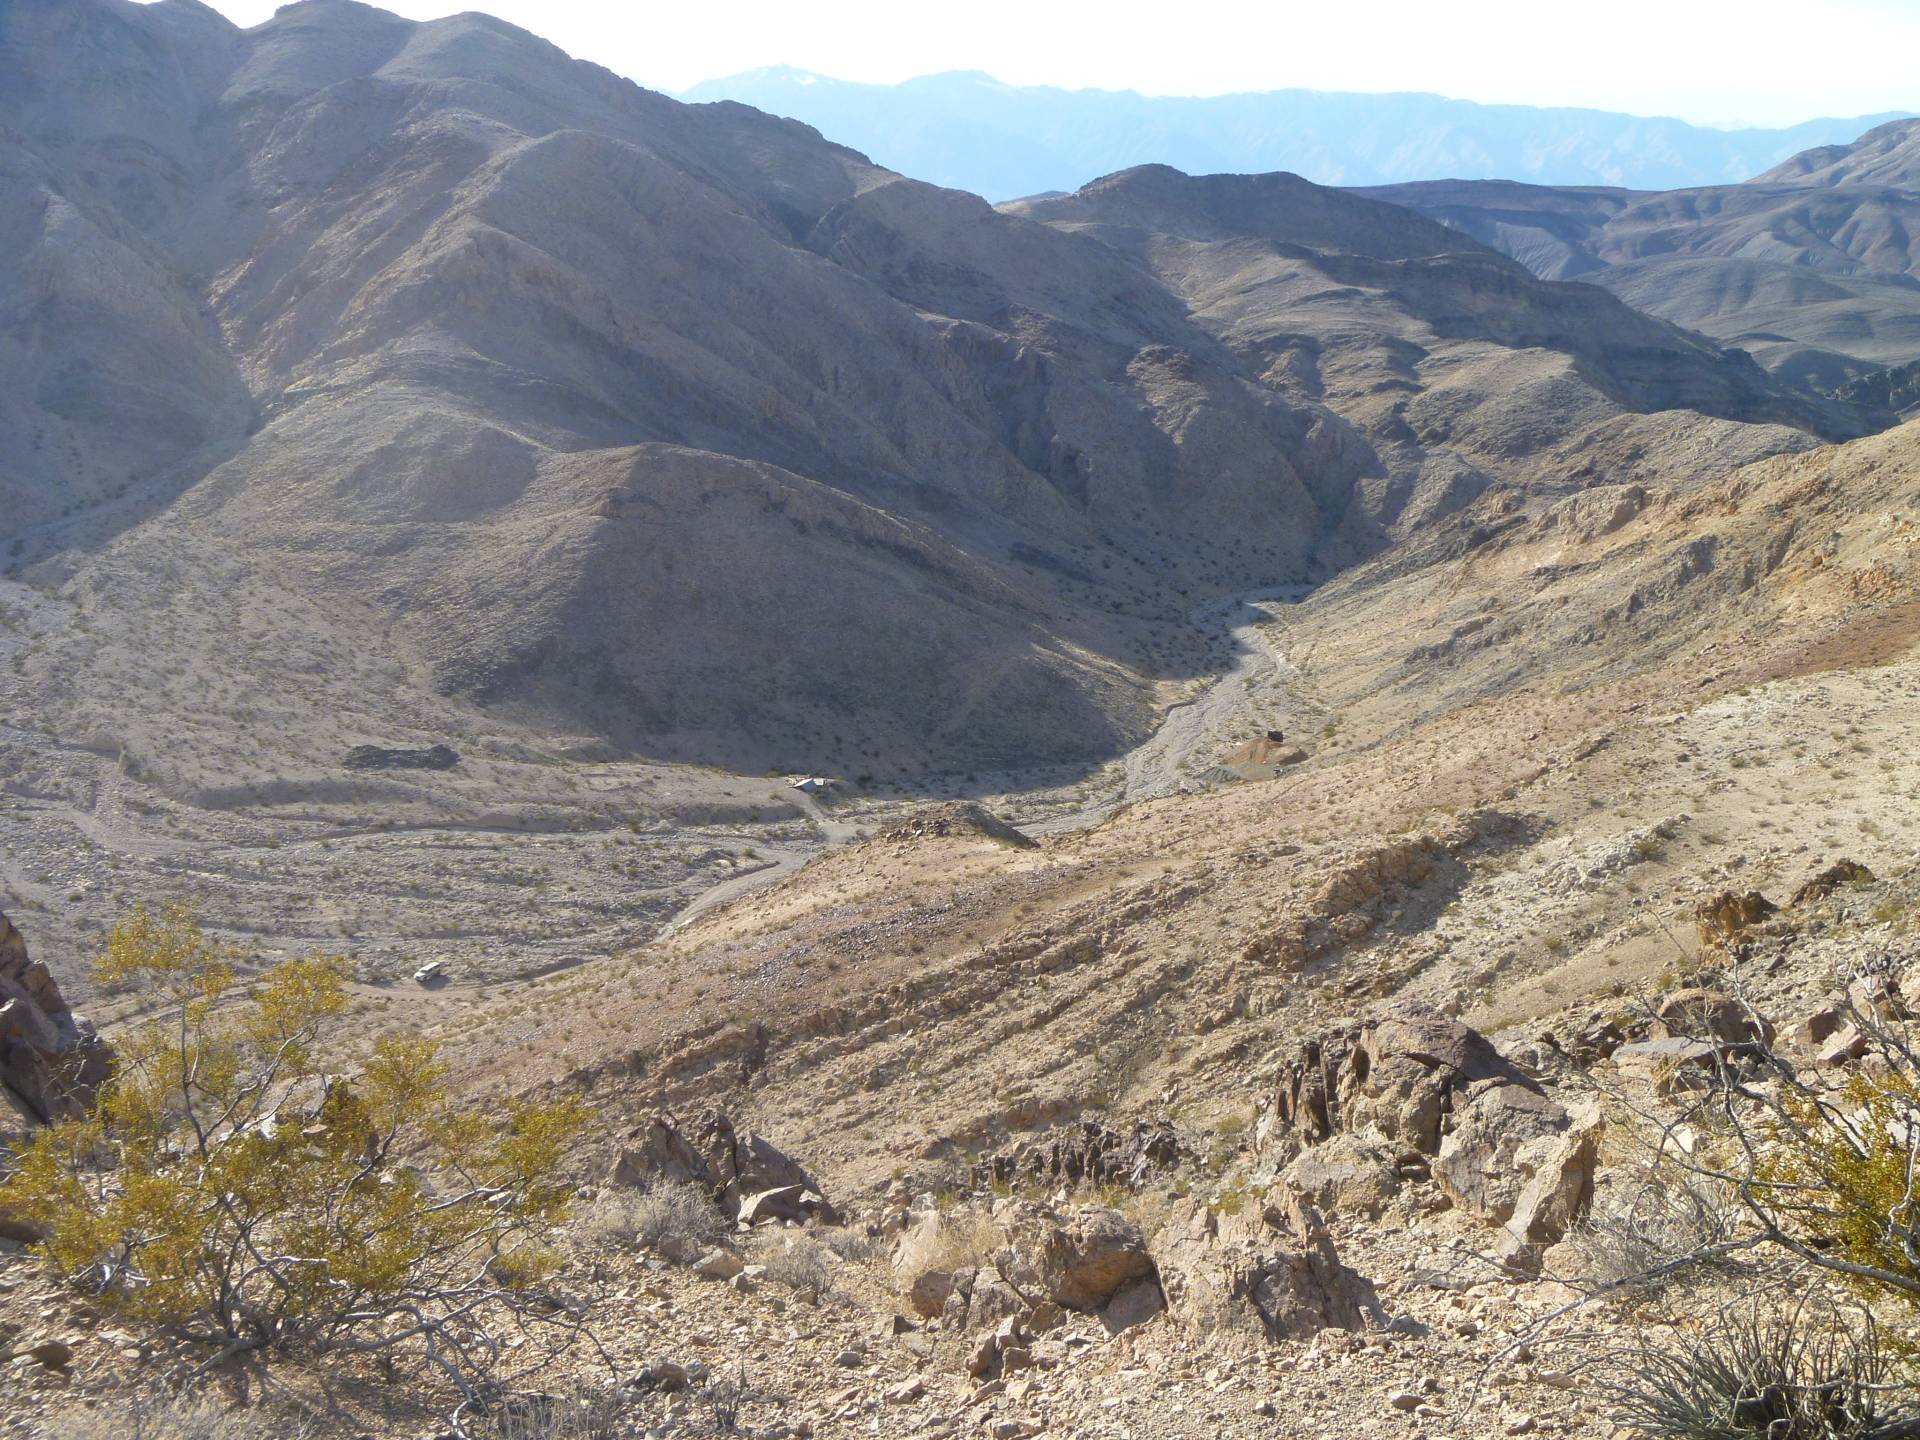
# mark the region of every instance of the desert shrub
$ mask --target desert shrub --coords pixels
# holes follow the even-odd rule
[[[1690,1085],[1675,1088],[1659,1114],[1640,1097],[1615,1089],[1614,1100],[1646,1121],[1645,1136],[1660,1135],[1658,1164],[1671,1173],[1684,1174],[1737,1201],[1739,1238],[1727,1246],[1769,1245],[1789,1252],[1810,1267],[1842,1278],[1871,1301],[1920,1302],[1920,1055],[1912,1046],[1920,1026],[1851,1006],[1848,1017],[1866,1052],[1848,1068],[1799,1067],[1759,1044],[1720,1047],[1710,1071],[1688,1076]],[[1685,1124],[1702,1137],[1691,1154],[1667,1152],[1667,1142]]]
[[[917,1222],[903,1234],[894,1257],[895,1272],[907,1282],[930,1271],[949,1271],[978,1266],[1004,1243],[1004,1235],[988,1215],[972,1210],[953,1210]]]
[[[823,1298],[831,1291],[838,1262],[833,1252],[812,1236],[794,1231],[779,1231],[756,1246],[755,1262],[764,1266],[767,1278],[796,1290],[809,1290]]]
[[[1661,1167],[1602,1193],[1584,1222],[1571,1238],[1580,1282],[1595,1290],[1637,1299],[1658,1277],[1699,1266],[1729,1268],[1736,1262],[1727,1249],[1741,1233],[1745,1212],[1732,1186],[1715,1178]]]
[[[576,1385],[557,1395],[543,1393],[510,1397],[493,1405],[484,1415],[464,1420],[461,1429],[469,1440],[620,1440],[639,1434],[641,1427],[631,1419],[632,1395],[618,1387]]]
[[[210,1395],[194,1392],[175,1393],[158,1390],[112,1397],[98,1409],[68,1413],[48,1421],[39,1433],[47,1440],[310,1440],[318,1431],[307,1423],[277,1414],[268,1416],[258,1409],[233,1409]]]
[[[844,1226],[823,1229],[819,1236],[821,1243],[842,1261],[857,1263],[869,1260],[879,1253],[880,1247],[863,1231]]]
[[[685,1182],[664,1181],[645,1191],[614,1192],[602,1197],[587,1224],[590,1232],[607,1242],[628,1248],[673,1248],[676,1241],[688,1252],[711,1249],[726,1240],[728,1232],[724,1217],[713,1200],[699,1186]]]
[[[586,1115],[577,1102],[506,1106],[499,1116],[456,1106],[432,1042],[416,1036],[383,1036],[350,1081],[322,1068],[316,1051],[346,1004],[343,961],[319,956],[278,965],[246,993],[237,984],[226,953],[208,941],[183,908],[139,910],[112,931],[97,970],[104,984],[130,984],[161,1003],[161,1017],[120,1038],[115,1069],[92,1115],[42,1130],[22,1154],[4,1192],[9,1206],[45,1229],[44,1254],[119,1317],[218,1345],[224,1355],[296,1342],[371,1353],[413,1345],[468,1395],[500,1354],[488,1318],[506,1311],[532,1321],[558,1314],[529,1292],[556,1263],[541,1242],[563,1216],[568,1193],[558,1163]]]
[[[1821,1304],[1769,1309],[1764,1301],[1697,1336],[1677,1335],[1613,1359],[1600,1381],[1624,1421],[1653,1436],[1681,1440],[1871,1440],[1910,1419],[1891,1410],[1885,1389],[1892,1367],[1869,1316],[1853,1320]]]
[[[1912,1298],[1920,1295],[1920,1102],[1920,1066],[1898,1037],[1877,1027],[1877,1065],[1853,1073],[1836,1089],[1789,1091],[1765,1130],[1769,1146],[1756,1168],[1755,1196],[1796,1246],[1809,1248],[1868,1292],[1893,1290]]]

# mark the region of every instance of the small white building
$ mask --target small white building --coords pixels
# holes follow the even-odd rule
[[[826,777],[797,777],[790,779],[789,783],[792,788],[809,795],[819,793],[829,788],[831,783]]]

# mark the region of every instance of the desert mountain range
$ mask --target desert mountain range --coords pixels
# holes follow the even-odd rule
[[[340,0],[295,5],[244,33],[197,4],[32,0],[8,11],[8,169],[8,430],[20,438],[4,480],[14,565],[101,576],[169,562],[184,535],[234,564],[371,634],[431,692],[661,758],[761,768],[962,768],[1097,759],[1142,736],[1153,682],[1194,664],[1180,631],[1198,594],[1318,578],[1535,461],[1679,428],[1723,436],[1731,458],[1863,432],[1885,417],[1789,388],[1746,360],[1587,288],[1550,285],[1451,228],[1285,177],[1195,180],[1152,166],[1006,210],[886,172],[800,126],[733,105],[687,106],[633,87],[484,16],[415,24]]]
[[[1784,128],[1723,128],[1589,109],[1484,104],[1421,93],[1359,94],[1297,89],[1206,97],[1184,97],[1008,84],[976,71],[932,74],[889,85],[852,82],[788,66],[773,66],[699,83],[678,96],[693,102],[732,100],[802,121],[920,178],[1002,199],[1077,188],[1095,176],[1145,162],[1167,163],[1192,173],[1291,171],[1327,185],[1362,185],[1456,178],[1520,180],[1559,186],[1602,185],[1651,190],[1740,182],[1816,148],[1848,141],[1897,114],[1814,120]]]
[[[1910,362],[1920,337],[1920,257],[1912,241],[1920,205],[1920,122],[1906,119],[1875,128],[1853,144],[1813,149],[1744,184],[1659,193],[1542,187],[1492,182],[1450,182],[1382,187],[1365,193],[1419,209],[1520,260],[1543,277],[1580,279],[1603,286],[1635,306],[1749,351],[1766,367],[1802,383],[1831,389],[1873,371]]]

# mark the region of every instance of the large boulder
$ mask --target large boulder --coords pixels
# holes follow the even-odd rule
[[[1561,1105],[1531,1087],[1489,1081],[1474,1088],[1456,1114],[1433,1165],[1433,1176],[1455,1202],[1473,1214],[1498,1222],[1508,1221],[1530,1177],[1518,1159],[1523,1149],[1534,1142],[1558,1135],[1568,1127],[1569,1115]]]
[[[1063,1215],[1032,1206],[1019,1206],[1006,1225],[1007,1241],[998,1266],[1009,1282],[1029,1297],[1044,1297],[1071,1309],[1090,1312],[1103,1308],[1126,1283],[1155,1274],[1145,1237],[1132,1222],[1115,1210],[1090,1208]]]
[[[71,1011],[47,967],[30,959],[24,939],[4,914],[0,914],[0,1088],[5,1089],[7,1105],[0,1111],[0,1128],[24,1131],[84,1113],[111,1071],[111,1052],[87,1020]]]
[[[1726,1045],[1771,1045],[1775,1027],[1749,1004],[1725,992],[1696,987],[1673,992],[1660,1002],[1649,1030],[1651,1038],[1711,1041]]]
[[[952,1273],[948,1293],[939,1313],[944,1330],[955,1332],[993,1329],[1012,1319],[1023,1320],[1034,1312],[1036,1297],[1025,1295],[1011,1285],[995,1264],[963,1267]]]
[[[1527,1171],[1528,1179],[1501,1234],[1496,1253],[1512,1270],[1537,1275],[1544,1250],[1563,1239],[1573,1224],[1590,1210],[1606,1120],[1598,1104],[1590,1103],[1574,1114],[1565,1132],[1528,1143],[1517,1152],[1516,1163]]]
[[[1404,1177],[1393,1150],[1384,1143],[1345,1133],[1301,1152],[1280,1175],[1281,1184],[1294,1196],[1324,1212],[1378,1218],[1399,1191]]]
[[[1156,1235],[1152,1249],[1168,1311],[1177,1322],[1202,1334],[1233,1333],[1276,1340],[1308,1338],[1327,1328],[1362,1330],[1385,1320],[1373,1285],[1341,1263],[1324,1223],[1313,1209],[1294,1200],[1281,1207],[1250,1202],[1239,1214],[1223,1214],[1195,1204],[1169,1221]]]

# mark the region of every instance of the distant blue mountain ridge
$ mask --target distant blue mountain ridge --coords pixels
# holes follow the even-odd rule
[[[1807,148],[1850,141],[1876,125],[1912,112],[1820,119],[1785,128],[1714,129],[1671,118],[1648,118],[1598,110],[1482,104],[1421,93],[1363,94],[1293,89],[1199,98],[1144,96],[1138,93],[1006,85],[978,72],[947,72],[889,85],[848,82],[778,65],[700,84],[677,97],[692,102],[734,100],[809,124],[828,137],[914,178],[1003,200],[1076,188],[1095,178],[1143,163],[1161,162],[1192,174],[1291,171],[1320,184],[1354,186],[1441,179],[1504,179],[1546,184],[1666,190],[1744,182]]]

